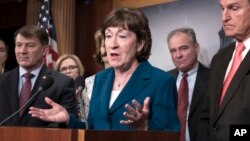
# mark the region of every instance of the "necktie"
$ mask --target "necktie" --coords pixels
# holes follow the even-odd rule
[[[178,94],[178,101],[177,112],[180,123],[180,128],[181,126],[180,133],[180,141],[185,141],[186,122],[187,117],[188,101],[188,84],[187,80],[188,74],[186,73],[184,73],[179,87]]]
[[[31,79],[34,75],[28,72],[29,73],[26,73],[22,76],[26,79],[25,80],[21,89],[19,101],[19,108],[21,108],[28,100],[30,96],[31,92],[32,85],[31,80]],[[21,110],[19,113],[20,116],[23,114],[24,110]]]
[[[220,99],[220,104],[221,104],[225,95],[227,89],[234,75],[242,61],[242,52],[245,48],[244,44],[243,43],[239,43],[236,48],[235,50],[235,54],[234,56],[232,65],[227,77],[224,82],[222,91]]]

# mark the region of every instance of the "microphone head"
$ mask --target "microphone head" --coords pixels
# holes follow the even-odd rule
[[[42,90],[46,90],[47,89],[54,83],[54,79],[50,76],[45,76],[44,75],[43,80],[40,85],[40,87]]]
[[[79,88],[77,89],[82,88],[83,89],[85,85],[85,82],[83,77],[79,76],[77,78],[76,76],[75,83],[76,88]]]

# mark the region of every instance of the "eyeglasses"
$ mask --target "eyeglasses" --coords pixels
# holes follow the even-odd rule
[[[77,69],[77,66],[71,66],[73,65],[70,66],[61,68],[59,71],[62,72],[66,72],[69,71],[67,70],[72,71]]]

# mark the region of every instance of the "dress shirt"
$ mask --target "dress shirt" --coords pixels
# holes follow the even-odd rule
[[[242,53],[242,62],[243,60],[250,49],[250,38],[247,39],[247,40],[242,43],[245,45],[245,48]],[[227,77],[227,75],[228,75],[232,65],[233,60],[235,53],[235,49],[232,56],[232,57],[227,68],[226,75],[224,77],[224,82]],[[235,47],[238,47],[236,46],[240,43],[238,42],[236,42]]]

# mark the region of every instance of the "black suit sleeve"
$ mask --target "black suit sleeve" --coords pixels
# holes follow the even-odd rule
[[[75,93],[75,84],[73,80],[74,79],[69,79],[68,83],[65,83],[65,87],[63,87],[64,91],[63,89],[63,94],[62,94],[60,99],[59,102],[63,107],[65,107],[70,114],[75,117],[79,117],[77,115],[77,105]]]

